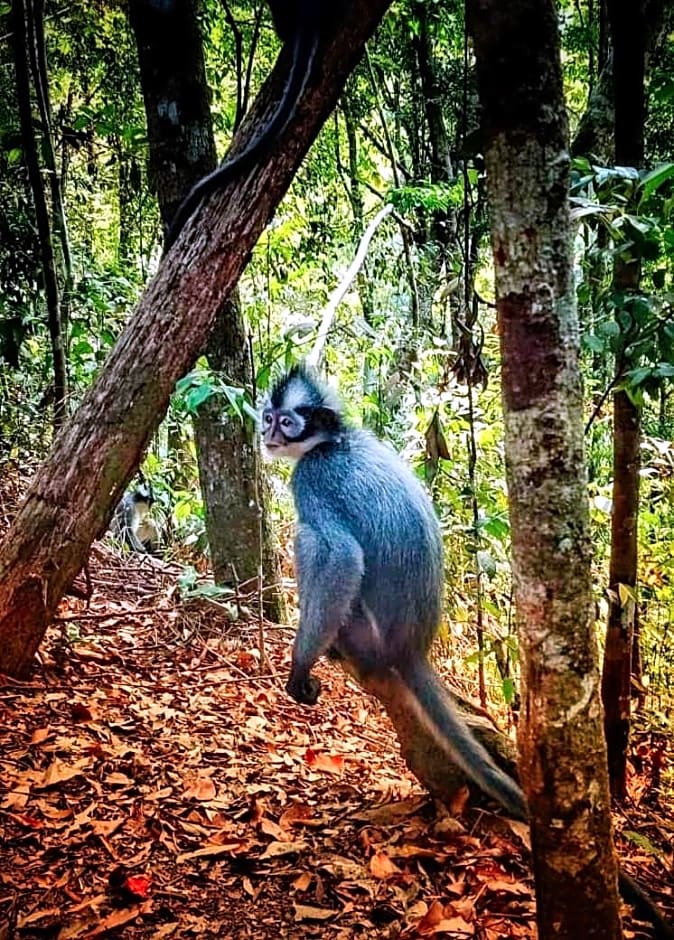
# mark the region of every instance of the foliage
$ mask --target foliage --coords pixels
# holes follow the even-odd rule
[[[240,286],[256,367],[256,389],[241,389],[200,362],[178,385],[167,417],[143,464],[162,506],[173,548],[191,557],[201,572],[207,547],[190,420],[201,404],[216,395],[223,400],[223,420],[254,420],[257,402],[278,369],[286,368],[311,350],[323,309],[350,264],[362,232],[385,201],[397,210],[372,240],[364,267],[339,307],[326,354],[326,372],[339,385],[352,417],[392,441],[431,487],[446,539],[448,633],[474,632],[479,602],[486,631],[484,650],[467,664],[470,669],[487,659],[497,696],[512,696],[513,679],[502,671],[503,652],[516,659],[511,632],[510,548],[498,378],[499,352],[493,309],[474,78],[470,59],[464,72],[464,24],[461,4],[401,0],[385,20],[254,254]],[[588,462],[599,596],[603,582],[611,472],[611,431],[604,402],[611,388],[624,387],[643,408],[646,441],[641,528],[643,603],[671,606],[674,574],[669,534],[674,523],[667,468],[672,427],[670,379],[674,373],[673,282],[672,49],[664,43],[651,57],[647,168],[599,166],[590,156],[574,160],[571,210],[578,222],[577,277],[589,413]],[[145,123],[134,44],[121,6],[75,4],[47,17],[47,54],[58,159],[64,190],[75,272],[68,354],[74,407],[96,376],[161,255],[159,221],[147,160]],[[0,456],[43,453],[49,441],[50,368],[44,298],[16,107],[10,48],[3,44],[0,58]],[[266,13],[256,31],[260,4],[242,0],[226,5],[240,34],[238,46],[221,4],[206,0],[202,19],[217,146],[224,154],[236,124],[274,62],[279,45]],[[599,62],[599,30],[594,5],[564,1],[559,5],[567,95],[573,131],[586,107]],[[617,255],[642,266],[641,291],[627,293],[612,282],[610,265]],[[456,376],[469,351],[487,361],[489,384],[469,390]],[[655,669],[672,650],[644,607],[649,668]],[[442,437],[444,454],[433,453],[434,434]],[[8,34],[7,11],[1,9],[0,28]]]

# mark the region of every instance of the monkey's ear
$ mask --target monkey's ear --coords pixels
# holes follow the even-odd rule
[[[338,413],[333,409],[329,407],[318,407],[313,410],[314,423],[322,429],[331,432],[336,432],[342,429],[342,422]]]

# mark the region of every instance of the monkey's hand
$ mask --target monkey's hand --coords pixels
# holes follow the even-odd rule
[[[307,674],[299,675],[292,673],[286,685],[286,691],[295,701],[301,704],[311,705],[315,705],[319,697],[321,689],[321,685],[319,680]]]

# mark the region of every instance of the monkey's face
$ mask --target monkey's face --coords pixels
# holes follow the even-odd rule
[[[306,417],[297,411],[289,409],[278,409],[270,406],[263,409],[261,421],[263,449],[267,457],[272,459],[279,458],[299,459],[318,442],[315,434],[313,434]]]
[[[318,445],[326,442],[339,440],[342,425],[338,401],[306,371],[300,367],[295,367],[277,381],[263,403],[260,418],[263,452],[268,458],[287,458],[298,460]]]

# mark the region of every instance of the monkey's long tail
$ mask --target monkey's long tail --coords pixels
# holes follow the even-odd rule
[[[505,772],[498,768],[490,754],[474,736],[459,714],[435,672],[424,660],[416,660],[398,671],[412,694],[411,706],[423,724],[463,773],[515,818],[526,820],[528,816],[525,797],[521,789]]]
[[[524,794],[515,782],[495,765],[492,756],[475,737],[459,714],[437,675],[424,660],[411,663],[399,672],[410,692],[409,707],[442,748],[465,775],[514,817],[526,821],[528,816]],[[654,901],[644,889],[621,868],[619,872],[619,887],[622,898],[633,906],[637,915],[652,923],[656,940],[674,940],[674,926],[668,922]]]
[[[292,62],[286,83],[276,109],[269,121],[240,154],[235,154],[196,184],[178,207],[165,238],[164,250],[165,254],[175,241],[185,224],[204,199],[225,186],[238,174],[249,170],[283,130],[292,116],[311,74],[319,42],[318,30],[301,30],[292,39]]]
[[[655,902],[643,888],[620,867],[619,874],[619,887],[622,898],[633,907],[637,915],[642,919],[651,923],[654,929],[654,936],[659,940],[674,940],[674,925],[667,921]]]

